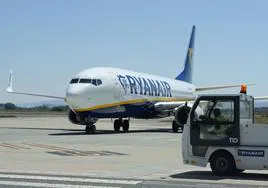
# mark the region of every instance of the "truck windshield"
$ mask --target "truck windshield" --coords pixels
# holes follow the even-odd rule
[[[210,140],[219,140],[228,137],[228,133],[229,127],[231,127],[234,123],[234,101],[230,100],[215,100],[217,101],[209,100],[201,100],[199,103],[198,108],[195,109],[195,113],[196,117],[194,121],[197,122],[196,126],[198,126],[199,134],[199,139]],[[202,109],[203,113],[203,114],[198,116],[199,113],[200,115],[200,109]]]

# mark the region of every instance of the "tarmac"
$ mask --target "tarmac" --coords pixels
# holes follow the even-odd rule
[[[84,127],[70,123],[67,117],[35,117],[0,118],[0,187],[18,187],[22,186],[33,187],[148,187],[263,187],[268,186],[268,175],[267,171],[245,171],[242,175],[233,177],[218,177],[212,174],[209,166],[204,168],[186,165],[182,164],[181,143],[181,133],[173,133],[171,130],[171,121],[147,120],[130,119],[130,131],[126,133],[122,132],[116,134],[113,130],[113,123],[110,119],[105,120],[101,120],[96,123],[97,133],[93,135],[89,135],[85,134]]]

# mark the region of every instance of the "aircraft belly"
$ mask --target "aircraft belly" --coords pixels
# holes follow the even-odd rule
[[[121,117],[124,118],[128,117],[141,118],[155,118],[156,116],[157,115],[152,103],[148,104],[149,103],[142,103],[140,104],[129,104],[112,107],[110,107],[99,109],[82,112],[80,114],[84,116],[88,116],[98,118],[117,118]]]

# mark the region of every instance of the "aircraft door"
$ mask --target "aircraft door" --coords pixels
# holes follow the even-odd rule
[[[190,142],[192,146],[235,146],[240,145],[239,120],[239,96],[201,96],[194,105],[190,115]],[[198,117],[195,112],[197,107],[201,107],[205,114]]]

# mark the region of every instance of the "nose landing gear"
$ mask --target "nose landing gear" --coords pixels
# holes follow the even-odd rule
[[[96,126],[93,124],[89,125],[86,125],[86,126],[85,130],[86,134],[95,134],[96,132]]]
[[[89,117],[85,119],[86,125],[85,130],[86,134],[95,134],[96,132],[96,126],[93,124],[96,123],[97,119],[93,119]]]

